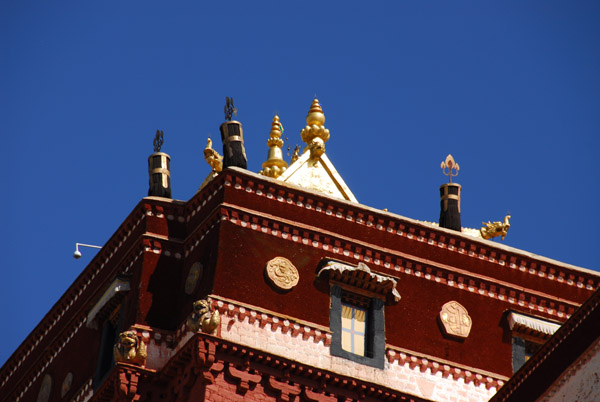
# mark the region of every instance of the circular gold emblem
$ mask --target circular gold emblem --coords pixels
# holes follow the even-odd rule
[[[65,376],[61,389],[61,397],[64,397],[71,388],[73,380],[73,376],[72,372],[70,372]]]
[[[287,259],[283,257],[275,257],[267,263],[266,270],[268,278],[272,281],[275,286],[281,289],[288,290],[297,285],[299,280],[299,274],[297,268]]]
[[[203,272],[203,268],[202,263],[196,262],[191,267],[185,283],[185,294],[191,295],[195,289],[199,279],[201,279]]]
[[[46,374],[43,378],[40,390],[38,394],[37,402],[47,402],[50,398],[50,394],[52,390],[52,382],[53,384],[52,377],[48,374]]]

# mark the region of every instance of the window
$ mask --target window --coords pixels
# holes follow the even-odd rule
[[[513,374],[521,368],[529,358],[535,354],[540,347],[541,347],[542,343],[538,343],[516,336],[512,337],[513,363]]]
[[[113,345],[117,342],[120,329],[122,325],[122,313],[121,315],[122,309],[120,304],[111,313],[109,318],[104,323],[102,327],[102,333],[97,365],[96,370],[96,374],[93,381],[93,389],[97,389],[103,381],[106,376],[115,363],[113,357]]]
[[[342,303],[341,322],[341,343],[342,349],[360,356],[365,356],[366,329],[366,324],[368,316],[368,313],[366,309],[344,303]]]
[[[401,297],[395,289],[396,279],[383,275],[372,273],[366,265],[361,263],[357,266],[353,266],[334,260],[325,260],[317,275],[317,286],[325,291],[329,288],[331,298],[330,313],[330,328],[333,334],[330,351],[332,355],[342,357],[363,364],[378,368],[383,369],[385,360],[385,338],[384,305],[397,302]]]
[[[116,278],[107,288],[101,297],[92,307],[88,314],[86,326],[89,328],[98,329],[101,331],[100,345],[96,370],[96,374],[93,381],[93,389],[97,389],[100,385],[110,370],[114,366],[113,353],[113,347],[118,338],[118,335],[123,325],[123,301],[125,296],[130,289],[129,281],[125,278]]]
[[[560,327],[560,324],[548,321],[543,319],[530,316],[511,311],[507,316],[509,328],[512,334],[512,350],[513,374],[520,369],[530,357],[534,355],[545,341]]]

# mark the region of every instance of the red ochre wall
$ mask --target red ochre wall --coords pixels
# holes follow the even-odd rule
[[[484,296],[399,272],[368,264],[372,270],[390,274],[401,278],[397,287],[402,297],[398,305],[386,306],[385,313],[386,339],[388,344],[431,355],[469,366],[508,376],[512,374],[511,348],[510,338],[506,338],[503,328],[503,315],[510,305]],[[213,293],[225,297],[325,326],[329,326],[329,295],[317,290],[314,285],[317,265],[321,259],[327,257],[340,259],[339,255],[295,242],[241,227],[227,221],[221,221],[219,255],[215,273]],[[439,328],[437,318],[442,305],[454,299],[467,309],[473,321],[473,326],[467,340],[446,339]],[[288,292],[275,291],[265,280],[264,273],[266,262],[277,256],[288,258],[298,269],[300,276],[299,284]],[[355,265],[356,261],[350,258],[349,263]]]
[[[381,247],[395,250],[442,264],[453,266],[472,273],[486,276],[501,281],[517,284],[521,287],[534,290],[582,304],[591,294],[590,289],[568,286],[555,280],[548,279],[549,275],[559,275],[550,265],[547,269],[545,277],[514,269],[494,263],[469,255],[471,248],[481,244],[465,235],[456,239],[454,250],[429,244],[425,241],[416,241],[417,236],[423,236],[426,240],[429,232],[437,230],[432,228],[420,228],[418,224],[401,221],[395,218],[390,218],[388,214],[356,204],[356,209],[339,201],[327,199],[320,201],[319,197],[299,190],[287,190],[283,187],[266,186],[262,192],[269,191],[275,195],[281,195],[284,199],[288,196],[294,200],[301,199],[305,202],[310,199],[314,207],[310,210],[285,201],[259,196],[252,192],[237,190],[230,186],[225,186],[223,200],[230,204],[242,206],[247,209],[270,215],[275,219],[279,217],[309,225],[318,230],[324,230]],[[413,234],[413,239],[377,229],[376,225],[368,226],[356,223],[356,219],[361,216],[364,222],[368,216],[373,216],[375,224],[378,219],[387,222],[394,222],[395,227],[405,225],[404,232]],[[504,256],[511,255],[507,260],[519,266],[524,263],[529,269],[530,257],[522,257],[499,249],[495,252],[496,260]],[[328,215],[322,212],[317,212],[315,206],[321,205],[323,209],[327,208],[324,202],[332,208],[332,214]],[[350,210],[353,214],[353,221],[346,220],[345,214]],[[336,217],[336,204],[339,211],[343,211],[343,218]],[[496,246],[494,241],[490,241],[487,249],[493,250]],[[457,248],[465,248],[465,253],[456,252]],[[449,238],[453,235],[440,234],[441,238]],[[573,272],[573,281],[577,282],[577,274]],[[538,262],[537,269],[543,264]]]

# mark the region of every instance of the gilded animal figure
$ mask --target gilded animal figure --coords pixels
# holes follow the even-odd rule
[[[147,355],[146,346],[143,341],[138,340],[137,334],[135,330],[129,330],[119,334],[119,339],[113,348],[114,358],[115,362],[123,362],[144,365]]]
[[[323,139],[319,137],[315,137],[310,143],[308,147],[310,151],[310,157],[312,160],[316,160],[320,158],[325,152],[325,145]]]
[[[223,167],[223,161],[222,163],[223,158],[217,151],[212,148],[212,141],[209,137],[207,140],[207,144],[204,150],[204,156],[206,161],[211,167],[214,172],[220,172]]]
[[[481,236],[485,239],[490,239],[494,237],[500,236],[503,241],[510,227],[509,221],[511,217],[509,213],[505,217],[503,222],[496,221],[494,222],[481,222],[485,226],[480,229]]]
[[[196,332],[200,331],[211,334],[215,333],[217,328],[220,324],[220,316],[218,311],[212,311],[210,304],[208,300],[202,299],[204,300],[199,300],[193,303],[193,311],[187,320],[187,326],[191,331]]]

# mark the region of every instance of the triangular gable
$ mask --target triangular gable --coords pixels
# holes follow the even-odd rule
[[[334,197],[354,202],[358,202],[357,200],[331,162],[325,154],[316,159],[310,159],[310,150],[306,150],[278,179],[279,180],[297,185],[301,187],[324,193]]]

